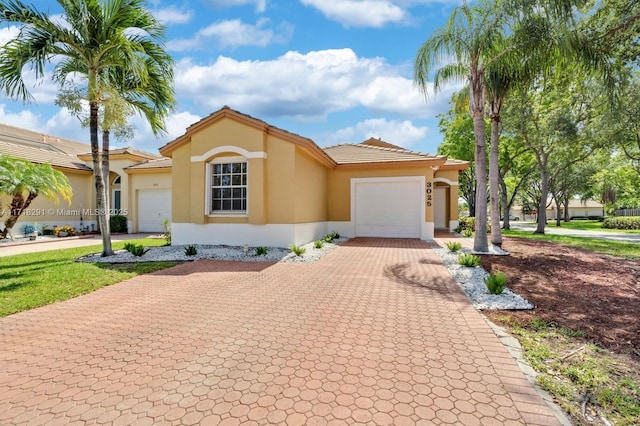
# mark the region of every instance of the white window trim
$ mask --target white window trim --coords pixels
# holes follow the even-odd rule
[[[218,218],[223,217],[235,217],[233,218],[242,217],[248,217],[249,211],[249,175],[250,171],[248,159],[242,156],[225,156],[223,157],[217,157],[206,163],[206,186],[205,209],[205,215],[209,217],[214,217]],[[232,163],[243,162],[247,164],[247,186],[246,184],[247,192],[246,208],[245,212],[219,212],[219,213],[211,211],[212,199],[212,165],[217,164]]]

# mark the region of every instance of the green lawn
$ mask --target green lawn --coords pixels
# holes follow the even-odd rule
[[[632,259],[640,259],[640,244],[629,242],[623,242],[603,240],[593,238],[546,234],[535,234],[531,231],[511,230],[502,230],[503,235],[541,240],[584,249],[595,252],[607,254]]]
[[[585,230],[598,231],[620,233],[629,233],[640,234],[640,230],[628,230],[612,229],[602,228],[602,222],[595,220],[574,220],[569,222],[561,222],[561,228],[575,230]],[[556,221],[550,219],[548,222],[547,227],[555,227]]]
[[[10,256],[0,258],[0,317],[56,302],[66,300],[127,279],[135,276],[152,272],[174,266],[177,262],[143,262],[132,264],[117,265],[84,263],[75,262],[75,259],[83,255],[101,251],[101,246],[85,247]],[[131,242],[148,246],[160,246],[165,244],[165,240],[153,239],[130,240]],[[113,244],[114,249],[121,249],[125,243],[119,242]]]

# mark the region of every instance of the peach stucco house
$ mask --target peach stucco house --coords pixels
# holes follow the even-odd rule
[[[96,197],[89,144],[70,140],[12,126],[0,124],[0,153],[28,160],[35,163],[49,163],[54,168],[63,172],[68,178],[73,190],[71,205],[63,201],[57,205],[43,197],[38,197],[22,215],[14,228],[13,235],[21,235],[24,225],[29,224],[40,227],[47,226],[51,228],[68,224],[76,228],[90,231],[98,229],[95,215]],[[171,160],[159,155],[130,148],[121,148],[110,150],[109,196],[111,209],[127,216],[129,232],[163,232],[163,219],[171,220]],[[3,211],[9,207],[10,198],[6,196],[0,199],[0,221],[4,222]]]
[[[359,144],[343,144],[321,149],[313,140],[286,131],[232,109],[225,107],[189,127],[185,134],[159,149],[161,154],[171,158],[171,189],[172,234],[173,244],[211,244],[285,246],[305,243],[334,230],[345,236],[418,238],[428,240],[434,238],[434,229],[456,228],[458,221],[458,172],[468,167],[467,163],[440,156],[410,151],[377,139],[371,139]]]

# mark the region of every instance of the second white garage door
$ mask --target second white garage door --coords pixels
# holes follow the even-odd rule
[[[138,191],[138,232],[164,232],[163,223],[164,219],[171,221],[171,190],[161,189],[156,190],[142,190]]]
[[[370,181],[356,182],[353,186],[355,228],[356,236],[369,237],[404,238],[421,238],[422,210],[421,206],[422,198],[422,187],[421,182],[416,180],[408,181],[392,181]]]

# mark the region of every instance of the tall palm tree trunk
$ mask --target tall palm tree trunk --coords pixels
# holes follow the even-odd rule
[[[103,246],[102,256],[110,256],[114,254],[111,244],[109,222],[106,215],[107,211],[107,204],[105,187],[100,159],[100,155],[98,139],[98,104],[94,101],[90,101],[90,128],[91,148],[93,164],[93,170],[96,192],[96,203],[98,223],[101,234]]]
[[[489,164],[489,186],[491,217],[491,243],[499,247],[502,245],[502,237],[500,225],[499,194],[499,147],[500,125],[500,118],[499,114],[500,106],[496,106],[496,102],[492,102],[491,111],[491,138]]]
[[[488,252],[488,244],[486,224],[487,218],[487,179],[485,125],[484,118],[484,82],[482,73],[477,68],[477,63],[473,63],[471,72],[469,88],[470,92],[469,102],[471,114],[473,118],[475,145],[474,157],[476,169],[476,206],[475,227],[474,250],[478,252]]]
[[[109,177],[110,169],[110,159],[109,155],[110,145],[110,132],[107,130],[103,130],[102,137],[102,172],[104,181],[105,193],[105,209],[104,214],[106,223],[108,227],[109,231],[103,238],[103,243],[107,240],[110,249],[112,246],[111,241],[110,218],[111,209],[110,198],[110,181]]]

